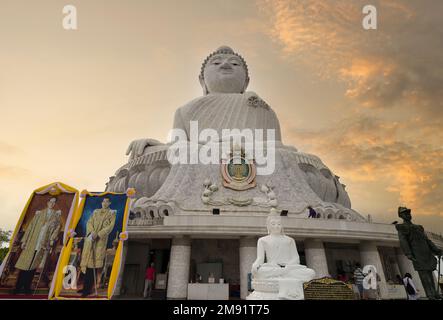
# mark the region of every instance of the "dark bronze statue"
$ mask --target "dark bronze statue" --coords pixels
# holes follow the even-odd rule
[[[436,284],[433,273],[437,265],[437,260],[435,256],[442,256],[442,251],[430,240],[429,240],[424,230],[423,226],[414,224],[411,221],[411,210],[404,207],[398,207],[398,216],[403,219],[403,223],[395,225],[397,230],[400,242],[400,245],[404,253],[413,263],[414,268],[418,273],[427,297],[432,300],[441,298],[436,289]]]

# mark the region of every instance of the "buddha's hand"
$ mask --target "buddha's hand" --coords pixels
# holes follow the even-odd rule
[[[417,261],[415,257],[411,255],[407,255],[407,258],[412,261]]]
[[[252,275],[255,276],[258,271],[258,270],[260,266],[258,263],[253,263],[252,268]]]
[[[130,155],[130,160],[131,160],[143,155],[144,151],[147,147],[152,146],[161,145],[162,143],[154,139],[139,139],[131,142],[126,152],[126,155]]]

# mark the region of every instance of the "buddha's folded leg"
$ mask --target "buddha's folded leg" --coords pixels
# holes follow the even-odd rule
[[[302,281],[307,282],[315,278],[315,272],[314,270],[302,265],[296,265],[294,266],[287,266],[285,271],[287,271],[285,275],[285,277],[297,279]]]
[[[279,299],[298,300],[303,300],[304,298],[303,280],[284,279],[280,279],[282,280],[279,280],[279,290],[278,297]]]
[[[270,266],[266,265],[262,265],[259,270],[257,274],[257,278],[266,279],[270,279],[279,278],[283,276],[284,274],[284,269],[279,267]]]

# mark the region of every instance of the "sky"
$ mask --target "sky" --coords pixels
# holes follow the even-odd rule
[[[124,153],[132,139],[151,138],[165,141],[176,109],[202,94],[198,80],[201,64],[207,55],[222,45],[229,45],[247,60],[251,79],[248,90],[257,92],[273,109],[281,121],[283,142],[305,152],[317,155],[344,183],[352,201],[352,207],[363,215],[371,214],[375,222],[391,222],[398,219],[396,212],[399,205],[412,208],[414,222],[423,224],[428,231],[443,232],[443,128],[443,18],[443,2],[439,0],[338,1],[260,0],[143,0],[48,1],[0,0],[0,228],[12,230],[32,190],[55,181],[61,181],[80,190],[103,191],[108,178],[128,160]],[[377,30],[364,30],[362,8],[368,3],[377,7]],[[63,29],[63,7],[69,4],[77,8],[78,30]]]

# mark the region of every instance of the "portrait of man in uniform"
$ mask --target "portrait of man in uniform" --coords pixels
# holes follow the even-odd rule
[[[128,198],[126,194],[112,193],[95,194],[93,193],[86,193],[82,199],[83,203],[83,207],[79,213],[78,221],[74,227],[75,233],[71,245],[66,248],[66,256],[69,256],[69,272],[60,275],[63,277],[74,277],[68,282],[75,285],[63,286],[56,297],[72,299],[84,298],[93,299],[98,298],[102,299],[107,297],[113,265],[120,241],[120,235],[124,228],[124,220]]]
[[[51,252],[58,237],[61,225],[61,210],[55,210],[54,208],[58,198],[52,197],[47,203],[47,207],[41,210],[37,210],[26,229],[24,234],[20,242],[20,246],[22,250],[16,263],[15,268],[20,270],[16,284],[15,293],[20,293],[23,289],[25,294],[31,294],[31,284],[37,268],[44,269],[49,253]]]
[[[94,210],[92,215],[87,222],[86,231],[80,265],[81,271],[84,275],[84,280],[83,289],[80,291],[83,297],[85,297],[91,294],[92,289],[97,286],[98,275],[97,274],[97,270],[103,268],[106,254],[108,239],[109,236],[114,227],[116,219],[116,210],[110,209],[111,202],[109,198],[104,198],[102,202],[102,208]]]
[[[12,237],[9,252],[0,269],[0,298],[4,297],[14,299],[19,299],[33,297],[44,298],[52,295],[53,289],[52,283],[57,270],[58,262],[63,246],[65,238],[65,232],[76,206],[78,198],[78,191],[60,182],[56,182],[35,190],[31,195],[20,217]]]

